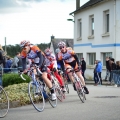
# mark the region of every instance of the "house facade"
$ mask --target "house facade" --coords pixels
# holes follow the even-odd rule
[[[115,60],[116,61],[120,60],[120,15],[120,0],[90,0],[82,6],[80,8],[80,0],[76,0],[76,9],[74,12],[70,13],[70,15],[74,15],[74,49],[77,54],[78,54],[79,58],[84,57],[85,60],[87,65],[86,76],[87,77],[91,78],[93,74],[94,65],[94,61],[98,59],[100,59],[103,64],[103,67],[102,78],[104,78],[106,73],[105,70],[105,59],[108,55],[108,57],[113,57]]]

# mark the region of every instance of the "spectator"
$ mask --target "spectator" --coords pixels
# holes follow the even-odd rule
[[[97,76],[96,69],[97,61],[95,59],[94,65],[94,69],[93,74],[94,72],[94,78],[95,86],[96,86],[98,81],[97,80]]]
[[[85,80],[85,76],[84,76],[86,68],[86,63],[84,59],[85,58],[81,58],[81,63],[82,75],[84,78]]]
[[[1,45],[0,46],[0,66],[1,64],[4,69],[5,65],[6,59],[5,57],[6,55],[6,51],[5,53]]]
[[[7,58],[5,65],[4,72],[7,73],[11,71],[10,67],[11,68],[12,61],[8,55]]]
[[[18,63],[18,70],[22,72],[23,70],[22,63],[22,59],[20,53],[21,52],[17,52],[17,56],[19,60]]]
[[[109,61],[110,63],[110,58],[108,57],[106,57],[106,73],[105,80],[106,82],[108,78],[109,81],[110,73],[110,66]]]
[[[114,58],[111,58],[110,61],[110,76],[109,81],[111,84],[112,76],[112,71],[115,70],[116,70],[116,65],[114,61],[115,61]]]
[[[3,49],[1,45],[0,46],[0,84],[2,87],[2,79],[3,69],[5,66],[5,56],[6,54]]]
[[[18,72],[18,61],[19,63],[18,52],[15,57],[13,59],[11,67],[13,72],[16,73]]]
[[[101,83],[102,86],[102,80],[101,76],[102,70],[102,64],[100,59],[99,59],[97,60],[96,61],[97,65],[96,66],[96,71],[95,71],[97,75],[97,84],[100,83]]]
[[[116,61],[116,70],[120,70],[120,61]]]

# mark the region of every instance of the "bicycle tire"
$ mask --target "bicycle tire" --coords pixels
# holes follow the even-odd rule
[[[75,84],[76,90],[79,97],[82,102],[83,103],[84,103],[86,98],[85,95],[84,90],[81,86],[81,85],[80,81],[76,81]]]
[[[69,94],[69,88],[67,80],[65,83],[65,87],[68,94]]]
[[[37,87],[35,82],[31,81],[29,82],[28,91],[29,97],[31,102],[34,107],[38,112],[42,112],[44,110],[45,106],[45,102],[42,90],[40,86],[38,87]]]
[[[57,98],[56,100],[52,100],[51,96],[51,92],[49,88],[47,86],[46,88],[46,93],[48,97],[48,100],[51,106],[54,108],[57,106]]]
[[[9,100],[8,96],[6,92],[2,86],[0,86],[0,118],[2,118],[6,116],[9,110]]]

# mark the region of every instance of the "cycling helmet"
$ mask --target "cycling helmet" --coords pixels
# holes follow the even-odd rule
[[[58,43],[58,47],[65,46],[66,46],[66,43],[62,41]]]
[[[48,56],[53,52],[48,48],[47,49],[46,48],[44,52],[46,56]]]
[[[60,49],[58,47],[55,51],[56,54],[60,52]]]
[[[30,41],[26,40],[24,40],[20,42],[20,47],[24,47],[26,45],[30,45]]]

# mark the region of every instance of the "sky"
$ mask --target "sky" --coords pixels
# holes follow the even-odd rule
[[[51,41],[51,37],[52,35],[56,37],[54,38],[73,38],[73,35],[74,25],[72,21],[67,21],[67,19],[73,19],[73,16],[69,15],[72,12],[76,10],[76,0],[0,0],[0,44],[4,46],[5,44],[5,36],[6,38],[6,44],[9,45],[13,45],[18,44],[23,40],[30,40],[31,43],[36,44],[44,43],[48,43]],[[90,0],[80,0],[80,5],[86,4],[85,3]]]

